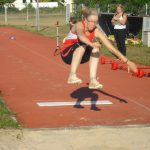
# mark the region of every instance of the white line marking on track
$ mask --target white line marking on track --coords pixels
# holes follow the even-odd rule
[[[100,105],[108,105],[113,104],[111,101],[107,100],[97,100],[99,101],[94,100],[96,101],[88,101],[74,102],[38,102],[37,105],[41,107],[50,106],[72,106],[77,105],[75,106],[80,105],[93,105],[91,104]]]

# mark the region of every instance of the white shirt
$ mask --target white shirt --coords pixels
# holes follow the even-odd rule
[[[77,39],[77,35],[73,33],[70,31],[67,36],[66,39]]]
[[[114,29],[126,29],[126,25],[122,25],[119,21],[115,21],[114,24]],[[119,19],[119,20],[123,20],[123,19],[122,15]]]

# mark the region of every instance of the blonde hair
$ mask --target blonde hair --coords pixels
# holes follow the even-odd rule
[[[121,4],[117,4],[116,6],[116,10],[119,6],[124,13],[124,6]]]
[[[81,12],[84,17],[87,18],[92,15],[94,15],[98,16],[98,12],[96,10],[87,8],[88,7],[84,6],[81,8]]]

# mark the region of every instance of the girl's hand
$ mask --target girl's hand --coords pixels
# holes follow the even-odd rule
[[[91,47],[95,48],[96,47],[101,48],[101,44],[99,42],[95,42],[91,45],[94,45]]]
[[[112,18],[111,23],[114,24],[114,18]]]
[[[114,20],[116,20],[117,22],[118,19],[115,15]]]
[[[129,71],[138,72],[137,66],[135,65],[136,64],[128,60],[127,65],[129,67]]]

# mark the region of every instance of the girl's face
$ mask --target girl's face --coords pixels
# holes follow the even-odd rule
[[[123,12],[123,11],[121,7],[117,7],[117,11],[116,9],[117,13],[119,13]]]
[[[88,31],[92,31],[96,26],[98,22],[98,16],[94,15],[91,15],[86,19],[87,23],[87,27]]]

